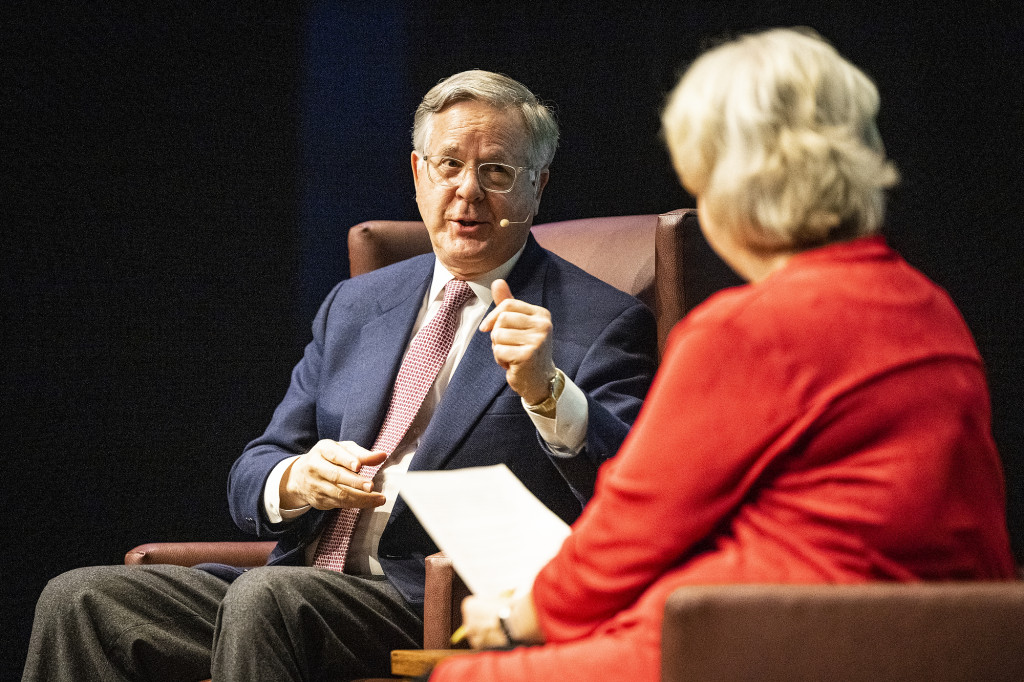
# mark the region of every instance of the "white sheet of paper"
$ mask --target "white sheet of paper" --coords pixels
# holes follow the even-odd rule
[[[451,558],[454,568],[475,595],[493,595],[530,585],[538,572],[558,550],[570,531],[569,526],[537,499],[504,464],[491,466],[442,471],[418,471],[406,473],[400,493],[437,545]]]

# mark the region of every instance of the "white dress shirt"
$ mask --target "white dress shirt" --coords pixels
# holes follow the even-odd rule
[[[455,338],[447,359],[426,397],[422,406],[399,445],[380,467],[373,479],[375,490],[383,493],[388,501],[382,506],[365,510],[359,516],[353,535],[346,563],[346,572],[359,575],[383,575],[377,557],[378,543],[420,439],[456,369],[493,300],[490,287],[494,280],[506,277],[522,254],[521,250],[499,267],[468,283],[474,295],[463,307]],[[588,412],[586,395],[566,377],[565,386],[558,400],[555,418],[547,418],[524,408],[545,441],[556,456],[575,457],[585,446]],[[280,508],[280,482],[286,470],[300,455],[281,461],[271,472],[264,489],[264,507],[269,523],[279,523],[299,517],[311,508],[307,506],[292,510]],[[433,279],[416,320],[410,340],[439,310],[443,301],[443,288],[453,277],[440,262],[435,260]],[[306,564],[311,565],[318,540],[307,547]]]

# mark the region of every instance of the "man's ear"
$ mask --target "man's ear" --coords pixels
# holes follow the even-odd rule
[[[414,182],[414,184],[418,185],[418,166],[420,158],[414,149],[411,153],[411,164]]]

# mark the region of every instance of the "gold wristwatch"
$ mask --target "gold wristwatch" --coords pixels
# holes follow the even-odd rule
[[[543,401],[534,405],[529,405],[528,409],[533,412],[547,418],[552,418],[555,416],[557,401],[561,394],[564,388],[566,379],[564,374],[561,370],[556,368],[556,371],[550,381],[550,396]]]

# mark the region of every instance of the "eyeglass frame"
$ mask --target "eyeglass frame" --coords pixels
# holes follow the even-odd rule
[[[470,164],[460,159],[444,154],[434,155],[422,154],[421,157],[427,165],[427,177],[433,183],[445,187],[456,187],[457,183],[449,184],[435,179],[431,171],[431,158],[440,159],[449,159],[459,162],[464,166],[459,175],[467,168],[475,168],[477,181],[483,191],[499,194],[507,194],[515,188],[520,172],[528,170],[531,176],[531,182],[535,181],[534,175],[537,171],[531,166],[522,166],[518,167],[502,162],[490,161],[474,164]],[[504,190],[486,188],[480,178],[479,167],[488,165],[496,165],[512,169],[514,173],[513,181],[509,188]]]

